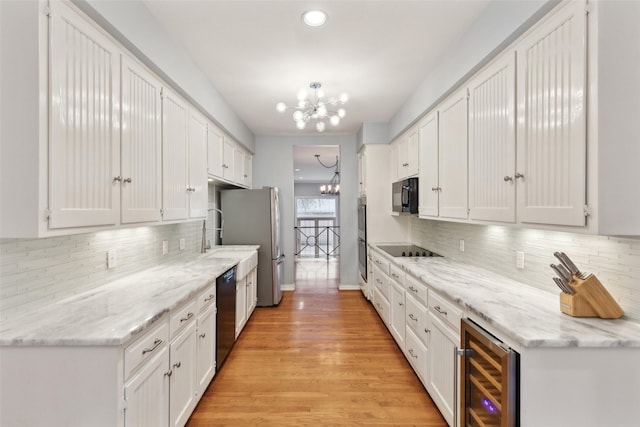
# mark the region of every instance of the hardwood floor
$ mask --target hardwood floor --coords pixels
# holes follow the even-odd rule
[[[324,280],[297,280],[295,292],[285,292],[281,304],[274,308],[257,308],[222,368],[216,375],[188,423],[187,427],[210,426],[355,426],[364,425],[387,426],[447,426],[445,422],[373,308],[358,291],[339,291]]]

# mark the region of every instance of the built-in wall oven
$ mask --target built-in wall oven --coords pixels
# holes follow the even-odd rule
[[[461,399],[460,412],[461,421],[458,425],[467,427],[479,426],[514,427],[519,426],[519,355],[497,338],[469,319],[462,319],[461,324],[461,366],[460,395]]]
[[[366,197],[360,197],[358,200],[358,248],[359,270],[361,275],[365,282],[367,281],[367,253],[366,218]]]

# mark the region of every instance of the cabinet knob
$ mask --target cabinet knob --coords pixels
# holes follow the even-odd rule
[[[515,178],[517,179],[524,178],[524,175],[520,173],[516,172],[515,174]]]
[[[117,176],[113,178],[113,181],[116,182],[120,182],[122,181],[122,177],[121,176]]]
[[[132,180],[130,177],[123,180],[125,181],[122,182],[127,183],[131,183],[132,181]]]
[[[513,181],[513,178],[510,176],[504,176],[503,180],[506,182]]]
[[[170,377],[172,374],[172,370],[170,370],[164,373],[164,375],[168,377]]]
[[[174,364],[173,367],[176,368],[180,368],[181,366],[181,362],[178,362]]]

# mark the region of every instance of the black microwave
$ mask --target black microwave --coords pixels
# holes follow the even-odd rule
[[[399,181],[392,184],[392,210],[394,213],[417,214],[418,212],[418,178],[411,178]]]

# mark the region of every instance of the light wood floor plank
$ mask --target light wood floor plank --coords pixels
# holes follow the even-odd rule
[[[227,360],[212,382],[188,423],[187,427],[216,426],[416,426],[445,427],[446,423],[372,307],[358,291],[338,291],[331,287],[319,288],[298,286],[298,291],[285,293],[281,304],[275,308],[257,308]]]

